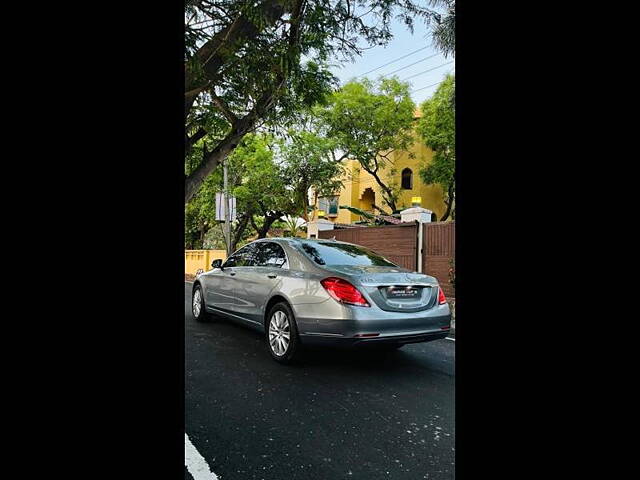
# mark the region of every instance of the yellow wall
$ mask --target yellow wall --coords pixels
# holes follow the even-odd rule
[[[441,187],[437,185],[425,185],[420,179],[419,170],[425,165],[432,161],[433,153],[426,145],[417,140],[408,151],[394,152],[390,155],[391,162],[380,174],[381,178],[388,186],[390,178],[390,169],[396,169],[394,179],[399,187],[401,183],[401,173],[404,168],[410,168],[413,173],[413,190],[401,190],[397,205],[400,210],[411,207],[411,197],[418,196],[422,197],[421,206],[434,212],[439,220],[447,209],[443,199],[443,192]],[[375,195],[375,204],[386,210],[390,210],[384,203],[380,187],[372,176],[360,168],[358,161],[348,160],[346,164],[347,174],[343,180],[344,186],[340,193],[339,205],[348,205],[371,211],[371,207],[361,200],[366,189],[371,188]],[[359,216],[341,208],[338,217],[328,219],[340,223],[351,223],[359,220]],[[416,157],[410,158],[409,153],[413,153]]]
[[[188,274],[194,275],[199,268],[205,271],[211,270],[211,264],[214,259],[221,259],[224,261],[226,258],[226,254],[225,250],[185,250],[185,273]]]

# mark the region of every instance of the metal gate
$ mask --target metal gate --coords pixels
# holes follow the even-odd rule
[[[423,265],[422,269],[424,273],[436,277],[441,285],[446,296],[451,297],[455,297],[455,286],[451,283],[450,270],[453,266],[455,259],[455,222],[434,222],[423,224],[423,253],[422,257]]]

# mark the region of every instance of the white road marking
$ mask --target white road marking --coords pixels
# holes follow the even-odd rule
[[[218,476],[210,470],[208,463],[206,461],[191,442],[185,431],[185,465],[194,480],[218,480]]]

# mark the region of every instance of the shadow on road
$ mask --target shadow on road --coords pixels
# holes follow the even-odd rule
[[[217,349],[227,350],[232,357],[247,359],[255,359],[260,363],[265,362],[274,368],[288,370],[304,370],[309,373],[316,371],[330,372],[332,376],[341,376],[350,377],[355,374],[369,374],[374,373],[379,376],[393,375],[403,372],[421,370],[423,375],[431,370],[435,373],[453,374],[453,365],[443,365],[440,354],[433,358],[431,351],[439,350],[435,345],[423,344],[409,344],[398,350],[392,351],[377,350],[368,346],[349,348],[304,346],[295,362],[289,365],[280,365],[273,361],[268,353],[263,334],[231,320],[215,317],[211,323],[199,325],[198,331],[189,333],[194,338],[214,342]]]

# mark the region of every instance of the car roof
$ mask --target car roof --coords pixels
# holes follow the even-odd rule
[[[304,243],[337,243],[348,244],[348,242],[344,242],[332,239],[314,239],[295,237],[274,237],[270,238],[265,238],[256,240],[255,242],[272,241],[303,244]]]

